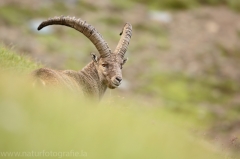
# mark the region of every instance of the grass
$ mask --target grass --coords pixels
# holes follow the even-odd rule
[[[93,6],[90,2],[86,1],[78,1],[78,6],[79,10],[82,10],[82,12],[85,11],[89,11],[89,10],[93,12],[97,11],[100,9],[94,5]]]
[[[37,68],[40,67],[40,64],[35,63],[30,60],[29,58],[18,55],[13,51],[8,49],[5,47],[1,45],[0,46],[0,70],[5,70],[10,71],[21,72],[21,73],[29,71]]]
[[[148,8],[155,9],[162,9],[179,10],[190,9],[192,8],[201,6],[206,5],[215,5],[213,6],[220,5],[225,5],[232,9],[236,11],[240,11],[240,1],[238,0],[160,0],[162,1],[154,0],[147,0],[149,1],[141,0],[132,0],[132,1],[141,3],[146,5],[150,7]]]
[[[0,6],[0,21],[1,19],[4,24],[11,26],[19,26],[26,25],[28,21],[34,18],[39,18],[39,17],[43,18],[45,17],[47,18],[55,16],[66,15],[70,15],[73,11],[75,12],[75,16],[78,16],[84,13],[84,11],[88,10],[96,11],[97,8],[90,5],[90,4],[80,1],[77,5],[79,6],[74,8],[74,10],[62,2],[55,2],[50,5],[50,10],[48,5],[46,6],[40,6],[37,8],[23,7],[16,4],[8,5],[4,5]]]
[[[132,1],[128,1],[122,0],[124,1],[115,0],[111,0],[113,4],[112,9],[114,11],[118,12],[118,13],[122,11],[129,10],[133,7],[134,7],[134,3]]]
[[[239,12],[240,10],[240,1],[236,0],[230,0],[229,2],[228,0],[228,5],[234,10]]]
[[[19,25],[23,22],[24,22],[31,17],[28,16],[31,16],[30,11],[28,9],[22,8],[15,6],[1,6],[0,9],[0,19],[2,19],[3,23],[7,24],[8,25]]]
[[[78,34],[74,29],[74,36],[76,36],[77,34],[79,41],[69,42],[71,39],[70,35],[68,35],[68,32],[71,32],[69,28],[65,28],[61,30],[64,32],[62,34],[69,36],[70,37],[63,37],[58,33],[54,33],[50,35],[37,35],[37,39],[40,43],[44,44],[45,49],[48,50],[48,54],[57,55],[64,57],[66,56],[69,58],[66,58],[64,63],[63,64],[64,68],[70,68],[74,70],[78,70],[87,64],[90,59],[90,53],[96,50],[91,42],[85,37],[80,34]]]
[[[120,24],[120,26],[124,24],[125,22],[122,18],[109,16],[107,17],[103,17],[99,19],[99,22],[109,25],[114,25],[112,26],[116,25],[119,26]]]
[[[189,9],[197,5],[196,1],[194,0],[163,0],[159,1],[155,0],[151,0],[147,1],[143,0],[133,0],[133,1],[145,4],[146,5],[150,7],[148,8],[155,9],[169,9],[176,10]]]
[[[104,103],[97,106],[64,93],[46,90],[35,90],[28,87],[28,84],[20,80],[10,85],[11,78],[5,76],[1,81],[0,88],[1,130],[0,134],[2,138],[0,147],[2,152],[11,152],[16,151],[20,152],[43,151],[68,152],[72,150],[79,152],[83,151],[87,153],[88,158],[166,158],[221,158],[221,156],[207,147],[207,143],[190,138],[190,134],[179,125],[175,124],[175,117],[159,109],[150,110],[141,106],[136,107],[133,101],[127,104],[127,101],[118,101],[116,105]]]
[[[238,84],[231,81],[212,81],[208,79],[196,79],[185,76],[181,74],[173,73],[175,74],[153,73],[140,77],[140,79],[146,79],[144,80],[149,82],[141,85],[143,86],[137,90],[149,96],[150,95],[154,98],[161,98],[163,101],[165,107],[170,110],[193,116],[200,121],[206,123],[210,123],[216,121],[218,118],[212,108],[208,106],[203,106],[208,104],[215,105],[226,105],[231,98],[233,93],[239,92]],[[228,120],[232,114],[232,110],[227,108],[227,107],[222,107],[225,111],[225,119]],[[151,84],[148,83],[151,81]]]
[[[67,42],[63,43],[61,37],[60,38],[58,34],[52,35],[53,34],[49,35],[38,35],[37,38],[41,44],[42,42],[46,48],[49,52],[49,53],[53,54],[55,53],[59,54],[59,52],[69,52],[71,55],[71,53],[75,53],[76,52],[76,48],[74,48],[68,43]]]
[[[51,10],[45,6],[41,6],[37,8],[28,8],[19,6],[15,4],[11,5],[6,5],[0,6],[0,18],[5,25],[10,25],[14,26],[17,25],[21,25],[25,22],[35,17],[37,18],[42,17],[50,17],[58,15],[71,15],[72,12],[76,17],[81,16],[85,13],[89,11],[94,12],[98,11],[98,8],[94,5],[93,5],[86,1],[79,1],[76,5],[77,7],[72,8],[68,6],[62,2],[58,2],[51,4]],[[136,3],[141,3],[148,6],[151,9],[161,9],[180,10],[189,9],[203,5],[225,5],[236,11],[240,11],[240,0],[160,0],[162,1],[154,0],[147,0],[149,1],[141,0],[134,0],[128,1],[124,0],[122,1],[112,0],[113,5],[112,6],[112,11],[119,12],[126,10],[130,10]],[[115,24],[121,21],[109,18],[105,19],[107,23],[111,23]]]
[[[38,65],[22,56],[17,55],[13,52],[1,47],[0,62],[1,68],[8,71],[0,72],[1,76],[0,81],[0,135],[1,137],[0,150],[2,156],[4,152],[13,152],[28,153],[30,158],[35,158],[29,154],[32,152],[49,152],[56,152],[54,157],[60,157],[65,153],[74,151],[80,153],[81,157],[96,158],[139,158],[170,158],[189,159],[193,158],[198,159],[206,158],[213,159],[219,159],[224,158],[222,154],[210,144],[200,137],[196,137],[188,131],[191,128],[197,128],[193,122],[186,117],[181,117],[166,110],[160,107],[147,107],[141,100],[135,101],[129,98],[123,99],[112,97],[111,100],[107,98],[98,105],[85,100],[77,95],[59,90],[32,88],[31,83],[27,77],[22,75],[18,75],[11,73],[16,69],[25,72],[38,67]],[[39,158],[44,158],[43,153]],[[26,158],[26,156],[18,157],[19,158]],[[178,87],[183,87],[180,83]],[[11,159],[16,157],[7,157]],[[182,96],[181,100],[186,97]]]

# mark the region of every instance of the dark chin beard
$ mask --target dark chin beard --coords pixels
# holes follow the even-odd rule
[[[118,87],[115,86],[109,85],[108,87],[111,89],[114,89]]]

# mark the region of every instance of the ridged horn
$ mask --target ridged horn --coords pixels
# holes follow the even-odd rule
[[[129,44],[132,34],[132,28],[131,24],[128,23],[127,22],[123,28],[122,32],[120,33],[121,37],[117,46],[114,52],[114,53],[119,54],[123,59],[124,57],[124,56],[127,50],[127,48]]]
[[[111,52],[111,51],[108,45],[104,40],[100,33],[91,25],[87,23],[79,18],[72,17],[66,16],[68,17],[62,16],[60,17],[49,18],[48,20],[44,21],[38,26],[38,30],[40,30],[45,27],[49,25],[62,25],[67,26],[73,28],[78,31],[82,33],[94,44],[98,51],[101,57],[108,57]]]

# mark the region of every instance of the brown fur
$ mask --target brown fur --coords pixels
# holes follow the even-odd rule
[[[71,90],[78,91],[82,92],[85,96],[90,97],[97,99],[101,99],[105,92],[107,88],[113,89],[119,86],[121,82],[119,82],[114,78],[122,78],[122,73],[121,69],[126,60],[115,54],[112,54],[108,57],[104,58],[100,58],[94,59],[95,55],[93,55],[93,61],[87,65],[80,71],[66,70],[60,71],[47,68],[41,68],[34,71],[32,75],[39,80],[42,85],[47,86],[51,85],[54,86],[59,86],[64,87]],[[103,64],[107,66],[103,67]]]

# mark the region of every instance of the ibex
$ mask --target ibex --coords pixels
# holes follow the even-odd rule
[[[92,61],[88,64],[80,71],[66,70],[60,71],[47,68],[41,68],[34,71],[33,74],[34,78],[38,80],[41,84],[46,85],[60,85],[68,88],[72,90],[76,90],[82,92],[86,96],[90,97],[94,97],[95,99],[100,100],[104,94],[107,88],[113,89],[118,87],[121,83],[122,79],[122,68],[127,60],[124,56],[127,50],[130,40],[132,33],[132,27],[130,23],[126,23],[121,33],[120,32],[121,37],[119,42],[114,52],[111,51],[108,45],[103,38],[93,26],[80,19],[76,19],[75,17],[63,16],[51,18],[43,22],[39,25],[38,30],[50,25],[64,25],[73,28],[78,31],[84,34],[95,46],[99,52],[100,56],[98,56],[91,52]]]

